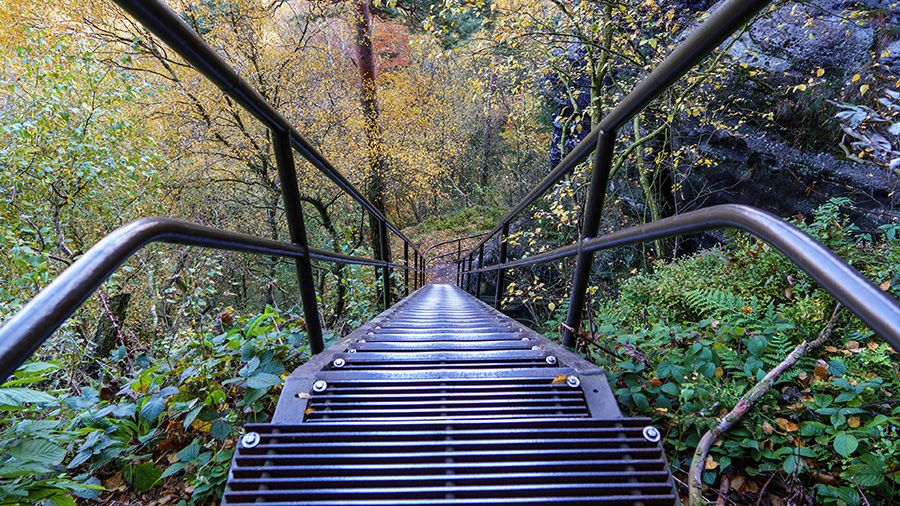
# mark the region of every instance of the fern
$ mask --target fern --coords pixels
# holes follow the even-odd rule
[[[686,291],[684,296],[689,308],[701,314],[712,314],[718,316],[730,313],[739,313],[748,305],[744,298],[735,295],[731,292],[727,290],[704,288]]]

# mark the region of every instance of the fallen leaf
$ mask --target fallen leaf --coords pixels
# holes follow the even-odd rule
[[[773,506],[783,506],[783,499],[772,494],[769,495],[770,503]]]
[[[716,378],[721,377],[724,373],[724,371],[722,367],[716,367],[715,371],[715,375],[714,375]]]
[[[776,418],[776,422],[781,429],[788,432],[793,432],[798,430],[798,426],[794,423],[784,418]]]
[[[878,344],[873,342],[869,342],[868,344],[867,342],[867,346],[870,350],[874,351],[878,349]]]
[[[859,417],[854,417],[847,418],[847,423],[850,428],[855,428],[859,427],[861,422]]]
[[[832,353],[837,353],[838,351],[839,350],[835,347],[833,346],[829,346],[825,348],[826,351]]]
[[[719,464],[709,455],[708,454],[706,460],[705,464],[705,468],[708,470],[712,470],[717,468]]]
[[[845,347],[849,350],[853,350],[858,349],[860,345],[858,341],[853,340],[851,340],[847,342]]]
[[[310,393],[306,392],[301,392],[297,394],[297,397],[301,399],[311,399],[312,397]]]
[[[649,384],[652,386],[657,387],[662,386],[662,383],[660,379],[658,378],[654,378],[650,380]]]
[[[763,422],[762,427],[763,431],[766,435],[770,435],[774,433],[774,427],[768,422]]]
[[[879,285],[879,288],[883,291],[887,291],[891,286],[891,285],[890,281],[885,281]]]
[[[821,472],[814,475],[814,480],[818,483],[828,485],[838,485],[839,482],[836,477],[828,473]]]
[[[552,384],[564,384],[567,382],[568,376],[566,375],[559,375],[552,380]]]
[[[736,476],[732,478],[730,485],[732,490],[737,490],[735,491],[741,492],[741,488],[746,484],[746,478],[742,476]]]
[[[303,412],[307,415],[316,411],[314,408],[308,408]]]
[[[814,374],[817,380],[823,380],[821,381],[827,380],[828,376],[828,372],[827,368],[820,366],[817,365],[814,370]]]
[[[125,485],[124,481],[122,477],[122,472],[118,472],[110,478],[104,481],[104,487],[109,491],[117,491],[125,489]]]
[[[668,409],[667,408],[657,407],[658,408],[653,408],[657,411],[661,413],[667,413],[668,411]]]
[[[209,432],[211,426],[211,422],[204,421],[196,417],[191,423],[191,427],[202,432]]]

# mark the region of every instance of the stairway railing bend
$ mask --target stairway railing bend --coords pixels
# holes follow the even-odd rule
[[[577,257],[571,288],[569,305],[562,341],[563,346],[574,347],[576,334],[580,328],[594,252],[600,249],[702,230],[726,227],[748,230],[779,248],[783,252],[896,348],[900,350],[900,312],[897,303],[845,263],[804,233],[768,214],[751,208],[727,206],[711,213],[690,213],[597,238],[614,152],[617,130],[630,120],[746,23],[770,4],[770,0],[726,0],[612,110],[599,123],[525,198],[511,208],[497,226],[458,263],[459,285],[470,292],[474,280],[476,296],[480,294],[480,276],[487,271],[496,271],[494,307],[501,308],[505,269],[571,256]],[[594,152],[590,184],[583,210],[583,221],[578,243],[554,251],[507,263],[507,248],[510,224],[523,211]],[[499,261],[491,267],[482,267],[484,244],[500,234]],[[813,248],[815,253],[805,254],[798,246]],[[472,267],[477,257],[479,266]]]
[[[284,243],[165,218],[145,218],[119,228],[104,238],[68,268],[0,328],[0,383],[4,380],[36,350],[93,292],[127,258],[145,244],[157,241],[294,258],[310,349],[314,354],[323,350],[324,344],[313,275],[310,260],[317,260],[372,266],[381,271],[381,295],[385,308],[392,303],[391,276],[393,268],[404,270],[404,292],[409,294],[409,273],[413,272],[413,289],[424,283],[424,254],[328,160],[311,145],[295,128],[171,9],[162,0],[113,0],[121,7],[217,86],[226,95],[269,129],[281,186],[291,243]],[[298,153],[377,219],[380,229],[379,248],[382,259],[356,257],[309,247],[301,205],[294,153]],[[391,262],[389,230],[404,242],[404,259],[402,264]],[[410,264],[409,249],[414,253]]]

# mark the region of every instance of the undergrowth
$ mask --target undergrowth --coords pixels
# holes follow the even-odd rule
[[[103,378],[76,385],[69,382],[62,369],[73,365],[50,360],[26,362],[0,389],[0,504],[75,505],[77,497],[88,503],[117,501],[180,505],[219,503],[238,436],[244,423],[266,421],[273,410],[286,374],[305,360],[307,347],[301,319],[269,309],[264,313],[241,321],[227,312],[220,316],[217,329],[181,336],[161,353],[131,355],[122,347],[99,365]]]
[[[823,289],[767,244],[745,235],[731,234],[727,246],[708,250],[668,263],[656,262],[651,273],[637,274],[620,284],[618,295],[600,302],[580,351],[606,368],[609,381],[627,415],[650,416],[665,435],[664,443],[676,476],[685,474],[700,437],[736,405],[740,398],[799,343],[814,340],[831,316],[836,303]],[[844,309],[829,340],[786,372],[747,416],[712,447],[702,478],[713,497],[723,479],[729,479],[730,499],[734,504],[887,504],[900,494],[900,356]],[[883,225],[876,235],[862,234],[838,212],[842,202],[832,201],[818,209],[808,224],[802,227],[894,296],[900,295],[900,225]],[[563,306],[552,317],[549,326],[555,329],[565,317]]]

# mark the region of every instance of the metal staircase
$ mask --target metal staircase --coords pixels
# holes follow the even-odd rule
[[[289,258],[294,261],[312,358],[287,379],[271,424],[247,425],[234,459],[223,504],[361,505],[572,504],[658,505],[679,503],[660,443],[661,434],[645,419],[623,418],[601,370],[478,300],[487,275],[494,275],[494,306],[503,304],[505,271],[576,256],[563,344],[575,348],[595,251],[718,228],[738,228],[759,236],[789,258],[896,349],[900,349],[900,305],[822,245],[789,223],[751,207],[728,205],[694,211],[597,237],[619,127],[624,125],[767,4],[770,0],[726,0],[579,143],[567,156],[474,247],[463,252],[460,238],[446,243],[456,243],[457,283],[474,292],[475,298],[450,285],[425,285],[426,256],[434,246],[423,253],[300,133],[161,0],[113,0],[269,130],[291,241],[286,243],[164,218],[143,218],[119,228],[102,239],[0,327],[0,382],[11,375],[129,256],[153,241]],[[365,258],[309,246],[300,200],[294,153],[302,157],[369,213],[377,229],[379,258]],[[518,216],[593,153],[593,165],[579,240],[574,244],[517,259],[507,259],[507,247]],[[380,278],[380,297],[386,311],[329,348],[325,348],[311,261],[372,266]],[[402,260],[391,261],[391,233],[403,243]],[[390,308],[402,277],[402,292],[416,291]],[[497,246],[497,263],[485,266],[485,252]]]
[[[657,432],[646,419],[623,418],[601,370],[451,285],[427,285],[311,360],[289,376],[271,424],[247,425],[234,459],[223,504],[397,505],[532,504],[670,505],[678,501]]]

